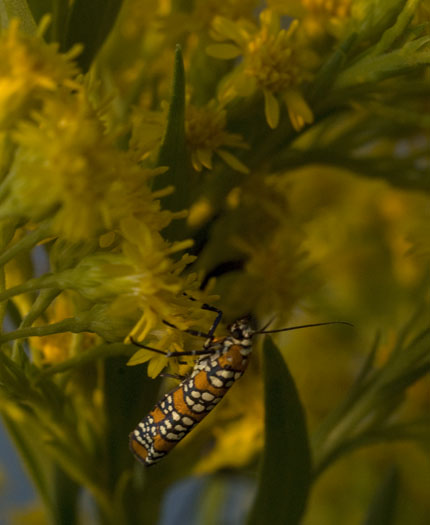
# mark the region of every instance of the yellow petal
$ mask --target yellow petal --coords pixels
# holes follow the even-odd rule
[[[207,198],[203,197],[196,202],[191,206],[189,214],[187,220],[188,225],[192,227],[197,227],[204,223],[211,215],[213,211],[212,206]]]
[[[154,359],[149,362],[147,372],[149,377],[153,378],[157,377],[160,373],[165,367],[167,358],[162,358],[164,359]]]
[[[203,149],[198,149],[196,153],[197,157],[201,164],[207,168],[208,169],[212,169],[212,150],[208,149],[205,149],[201,148]]]
[[[144,313],[134,327],[130,333],[129,336],[134,338],[138,340],[144,340],[148,334],[156,325],[159,320],[158,315],[149,308],[146,308]]]
[[[295,90],[291,90],[284,94],[284,99],[286,104],[289,116],[292,124],[295,130],[298,131],[306,124],[312,123],[314,118],[312,111],[302,95],[299,91]]]
[[[260,14],[260,19],[262,27],[265,27],[269,35],[277,35],[280,30],[280,21],[278,16],[270,9],[265,9]]]
[[[232,44],[214,44],[206,47],[206,53],[211,56],[216,58],[223,59],[232,59],[237,57],[241,55],[241,49],[236,46]]]
[[[238,94],[245,97],[251,95],[255,89],[256,86],[255,79],[250,77],[245,74],[240,73],[235,76],[234,81],[234,86]],[[236,70],[239,71],[239,69]]]
[[[265,114],[268,125],[273,129],[275,129],[279,122],[279,104],[278,100],[274,97],[272,93],[268,91],[264,91],[265,103]]]
[[[235,22],[228,19],[220,16],[215,16],[213,23],[213,27],[216,34],[213,35],[217,40],[228,39],[232,40],[238,44],[238,45],[242,45],[244,43],[244,39],[238,26]]]
[[[229,152],[227,151],[218,149],[216,152],[224,161],[229,166],[236,171],[246,174],[250,173],[248,167],[244,164],[236,157]]]
[[[127,363],[128,366],[134,366],[148,361],[154,357],[154,353],[148,350],[144,349],[141,349],[131,356]]]
[[[191,155],[191,162],[193,167],[195,171],[199,172],[202,171],[202,165],[198,158],[197,151],[193,151]]]

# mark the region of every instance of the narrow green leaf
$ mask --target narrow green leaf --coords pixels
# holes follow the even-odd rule
[[[102,511],[107,515],[112,512],[112,505],[106,493],[100,485],[97,476],[95,465],[91,463],[87,457],[80,455],[81,450],[73,450],[71,442],[67,443],[61,441],[56,438],[46,442],[46,448],[47,452],[67,475],[70,479],[75,481],[77,485],[81,485],[87,488],[91,493]]]
[[[357,402],[362,395],[365,388],[369,386],[369,382],[374,380],[377,374],[373,369],[374,362],[379,345],[380,339],[380,333],[376,335],[370,351],[367,356],[360,370],[358,375],[343,401],[339,405],[339,406],[331,411],[314,433],[312,437],[313,450],[318,450],[327,439],[330,434],[333,430]],[[373,374],[370,378],[370,376],[373,370]]]
[[[74,480],[70,479],[64,471],[57,466],[55,466],[53,476],[54,517],[55,523],[59,525],[73,525],[77,523],[78,500],[80,489],[78,484]]]
[[[178,45],[175,52],[175,56],[173,84],[171,100],[169,110],[167,128],[160,150],[158,160],[158,165],[168,166],[172,168],[176,163],[178,154],[181,150],[181,146],[185,145],[185,130],[184,126],[185,108],[185,74],[182,53],[180,46]]]
[[[408,70],[412,70],[430,63],[430,52],[428,48],[430,37],[427,35],[407,43],[402,48],[376,56],[370,55],[357,62],[338,76],[334,85],[335,89],[341,89],[350,88],[359,85],[375,83],[390,77],[398,75]]]
[[[37,491],[48,510],[54,514],[54,503],[52,497],[50,482],[53,466],[49,458],[40,453],[40,442],[37,435],[29,425],[23,424],[19,424],[10,417],[3,413],[2,418],[4,424],[8,431],[10,437],[19,453],[29,475],[34,484]]]
[[[134,353],[136,349],[133,345],[121,343],[103,343],[73,357],[58,364],[45,368],[41,373],[42,376],[47,376],[59,373],[62,373],[78,367],[83,366],[98,359],[103,359],[110,357],[124,355],[128,357]]]
[[[69,9],[69,0],[55,0],[53,5],[51,35],[52,40],[61,44],[66,34],[66,30],[68,21]]]
[[[372,51],[372,55],[377,55],[387,51],[394,42],[403,35],[414,16],[415,16],[417,7],[421,0],[407,0],[403,8],[399,14],[396,21],[393,26],[387,29],[378,43]]]
[[[8,300],[6,304],[6,312],[9,317],[10,320],[13,327],[18,326],[19,326],[22,320],[20,311],[14,302],[10,300]]]
[[[185,75],[182,54],[180,46],[176,46],[172,94],[170,104],[166,132],[159,153],[157,162],[158,166],[166,166],[170,169],[165,173],[158,176],[155,181],[155,189],[163,188],[169,185],[174,185],[175,191],[173,195],[166,196],[163,200],[164,206],[174,211],[178,211],[185,208],[189,203],[189,182],[190,178],[187,172],[188,166],[186,151],[185,124]]]
[[[86,72],[89,68],[97,53],[101,47],[113,26],[122,4],[122,0],[75,0],[69,16],[66,34],[61,46],[62,51],[68,50],[75,44],[80,43],[84,45],[84,49],[77,59],[82,70]]]
[[[357,34],[355,33],[349,35],[347,39],[339,45],[322,66],[317,75],[310,95],[310,99],[316,102],[320,101],[323,97],[324,93],[328,90],[334,81],[337,75],[343,66],[350,50],[353,46],[357,39]]]
[[[200,502],[196,514],[197,521],[206,525],[219,525],[220,521],[222,521],[222,512],[228,497],[228,485],[223,477],[215,475],[216,476],[211,476],[205,481],[204,492],[204,497],[200,498]]]
[[[265,368],[264,372],[265,390],[265,444],[257,494],[249,519],[249,525],[260,525],[265,522],[274,525],[293,525],[299,523],[305,509],[311,482],[311,460],[305,416],[294,381],[279,351],[270,338],[266,338],[264,345]]]
[[[379,488],[374,497],[363,525],[390,525],[394,523],[395,511],[399,485],[399,477],[397,469],[393,468],[388,474]]]
[[[26,0],[0,0],[0,24],[1,28],[7,28],[12,18],[18,18],[20,21],[20,27],[22,31],[28,34],[34,34],[36,31],[36,25],[30,9]]]

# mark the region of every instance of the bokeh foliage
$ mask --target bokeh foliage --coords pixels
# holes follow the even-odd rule
[[[180,481],[194,475],[199,487],[189,505],[188,518],[216,524],[234,515],[239,523],[306,524],[425,524],[428,511],[430,421],[428,417],[430,352],[429,311],[429,179],[430,5],[428,0],[231,0],[157,1],[1,0],[0,137],[0,308],[4,329],[0,336],[0,410],[4,422],[38,492],[48,523],[152,524],[175,509],[169,496]],[[261,327],[271,320],[273,327],[336,320],[353,322],[353,329],[341,325],[282,334],[263,343],[256,338],[250,369],[215,410],[159,465],[145,471],[128,452],[127,435],[173,382],[159,375],[164,369],[185,374],[191,366],[133,346],[130,337],[166,351],[199,348],[201,341],[183,332],[188,329],[208,330],[214,315],[200,308],[205,301],[223,309],[225,323],[251,312]],[[250,482],[244,496],[230,498],[242,480]],[[21,523],[37,522],[37,513],[21,515]],[[92,510],[81,504],[82,494],[91,496]]]

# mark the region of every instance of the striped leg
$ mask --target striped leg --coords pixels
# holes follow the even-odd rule
[[[166,356],[167,357],[194,356],[211,354],[212,350],[208,349],[196,350],[185,352],[165,352],[161,350],[148,346],[136,341],[132,338],[130,338],[131,343],[138,347],[146,349]],[[180,364],[186,364],[185,362]]]
[[[207,339],[213,339],[214,333],[222,318],[223,312],[219,309],[211,305],[205,303],[201,305],[201,309],[211,311],[217,314],[215,319],[208,333],[190,329],[184,330],[188,334],[199,337],[203,337]],[[177,329],[175,325],[167,321],[163,320],[163,323],[170,327]],[[193,301],[196,301],[196,299],[189,295],[185,293],[183,294],[186,295]]]

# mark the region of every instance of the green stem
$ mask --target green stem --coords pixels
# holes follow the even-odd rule
[[[4,292],[6,286],[5,277],[5,271],[3,266],[1,267],[0,268],[0,293]],[[3,325],[4,318],[6,314],[7,302],[1,302],[0,305],[0,326],[4,326]]]
[[[53,476],[54,515],[54,525],[74,525],[77,521],[77,510],[79,491],[79,485],[66,474],[62,469],[55,465]]]
[[[15,224],[9,221],[4,223],[0,231],[0,251],[3,251],[12,239],[14,235],[15,231]],[[0,292],[3,292],[6,288],[6,280],[4,266],[0,264]],[[0,326],[3,326],[3,321],[6,314],[6,310],[7,306],[5,302],[4,304],[0,304]]]
[[[41,289],[52,288],[58,288],[58,283],[55,274],[46,274],[42,276],[37,278],[31,279],[26,282],[3,291],[0,295],[0,302],[5,301],[17,295],[30,292],[37,291]]]
[[[0,255],[0,266],[6,264],[10,260],[17,256],[21,252],[30,250],[36,245],[40,242],[48,237],[50,233],[50,222],[45,222],[40,225],[37,229],[29,233],[19,240],[8,249]]]
[[[106,492],[97,482],[87,463],[87,468],[82,468],[82,463],[83,459],[79,456],[79,451],[73,450],[73,443],[64,450],[62,450],[53,442],[47,444],[53,458],[57,461],[60,466],[67,474],[73,480],[79,485],[86,487],[91,493],[96,501],[99,508],[103,510],[104,514],[108,516],[112,515],[112,500]]]
[[[31,326],[37,318],[38,319],[43,314],[52,302],[61,292],[60,290],[56,289],[43,289],[40,293],[32,305],[29,311],[23,320],[19,328],[25,328]]]
[[[41,291],[32,305],[28,313],[21,323],[19,329],[27,328],[31,326],[35,320],[39,318],[46,310],[58,294],[61,293],[60,290],[52,289],[47,289]],[[35,365],[40,364],[40,357],[39,353],[34,349],[32,355]],[[14,351],[18,351],[18,346],[20,343],[18,337],[14,343]],[[5,302],[0,304],[6,304]]]
[[[3,413],[2,418],[11,438],[19,452],[30,477],[35,485],[37,491],[49,513],[53,514],[54,505],[47,477],[47,470],[49,470],[48,461],[41,463],[40,458],[35,455],[33,450],[27,439],[28,433],[24,430],[24,426],[17,424],[14,420]]]
[[[0,343],[3,343],[7,341],[35,336],[37,337],[67,332],[77,333],[91,330],[88,322],[79,321],[74,318],[67,318],[57,323],[53,323],[48,325],[31,327],[21,328],[11,332],[0,335]]]
[[[314,478],[318,477],[338,456],[338,451],[342,449],[345,442],[349,442],[367,430],[368,423],[372,424],[373,419],[370,417],[378,405],[374,388],[370,391],[366,392],[365,396],[345,415],[343,419],[323,436],[319,436],[318,442],[314,443],[315,457],[314,462],[315,466],[314,471]]]
[[[371,52],[371,56],[376,56],[386,52],[405,31],[414,16],[416,9],[421,0],[408,0],[398,15],[395,24],[386,30],[379,41],[374,47]]]
[[[67,0],[58,0],[54,2],[51,2],[52,8],[52,18],[51,33],[52,41],[64,44],[64,39],[66,32],[66,27],[68,11],[68,4]]]
[[[135,351],[135,347],[132,345],[121,343],[114,343],[108,344],[104,343],[74,357],[41,371],[43,376],[51,375],[64,372],[100,358],[104,358],[122,355],[127,355],[131,356]]]

